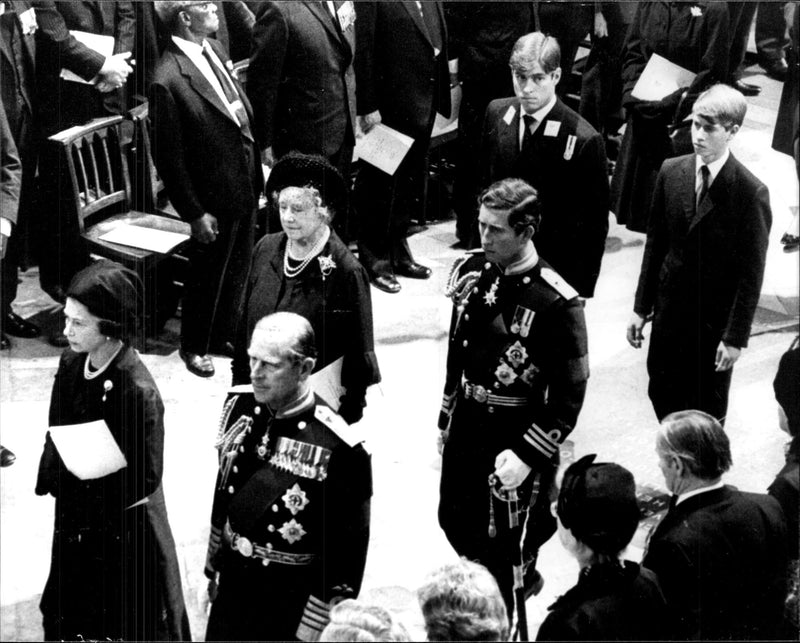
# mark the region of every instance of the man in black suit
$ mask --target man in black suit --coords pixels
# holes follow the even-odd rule
[[[441,2],[403,0],[396,2],[360,1],[356,3],[356,39],[358,43],[355,64],[358,87],[357,108],[362,128],[365,132],[380,122],[413,138],[414,142],[393,177],[365,163],[356,181],[354,199],[359,222],[359,258],[367,270],[374,286],[386,292],[397,293],[401,288],[394,275],[420,279],[430,278],[431,269],[414,262],[406,238],[410,220],[422,215],[427,177],[427,157],[436,111],[446,116],[450,115],[450,95],[447,53],[447,36]]]
[[[599,273],[608,227],[608,182],[607,165],[602,137],[587,121],[565,105],[555,94],[561,76],[559,44],[555,39],[540,32],[534,32],[521,37],[515,44],[510,60],[515,97],[493,100],[487,108],[482,139],[482,185],[487,186],[500,179],[512,177],[523,178],[539,191],[542,206],[541,228],[537,234],[537,250],[583,298],[592,297]]]
[[[356,105],[355,73],[353,67],[355,48],[355,9],[352,0],[344,2],[312,2],[267,2],[261,9],[254,26],[247,90],[253,106],[255,135],[265,164],[272,166],[278,158],[293,150],[325,156],[345,177],[349,177],[355,139]],[[340,212],[334,223],[339,233],[345,233],[346,212]]]
[[[192,226],[192,249],[183,307],[180,355],[191,372],[202,377],[211,377],[215,371],[208,352],[225,350],[225,343],[231,340],[240,308],[254,241],[254,216],[263,182],[258,154],[252,132],[250,104],[237,82],[230,74],[232,64],[217,41],[206,38],[218,28],[217,9],[213,2],[155,2],[155,8],[160,18],[170,29],[172,38],[156,69],[150,91],[155,162],[176,211]]]
[[[47,70],[48,63],[57,60],[59,70],[63,67],[94,83],[97,89],[104,91],[122,83],[131,69],[123,53],[106,58],[82,44],[71,35],[53,1],[3,0],[0,18],[0,90],[10,132],[22,162],[22,183],[13,235],[9,236],[7,250],[2,266],[2,283],[0,289],[0,325],[4,333],[22,337],[32,337],[39,334],[38,328],[14,314],[10,306],[17,294],[18,266],[26,263],[26,256],[33,254],[40,262],[40,276],[43,288],[60,300],[59,293],[53,290],[54,276],[63,265],[56,266],[57,253],[47,253],[38,247],[44,235],[38,233],[50,222],[36,221],[36,215],[49,209],[36,207],[36,177],[40,137],[40,95],[48,93],[38,89],[37,74]],[[43,171],[41,175],[51,177],[55,172]],[[91,85],[86,85],[89,91],[97,93]],[[29,234],[34,229],[38,234]]]
[[[786,590],[787,544],[785,519],[779,503],[768,495],[742,492],[722,483],[722,476],[732,464],[729,440],[722,427],[713,417],[701,411],[687,410],[670,414],[662,422],[656,441],[659,466],[674,500],[671,508],[652,534],[642,564],[657,574],[675,626],[675,639],[728,640],[758,640],[778,638],[781,631],[783,606]]]
[[[725,85],[716,85],[699,96],[693,108],[691,131],[695,153],[666,160],[659,173],[651,208],[647,238],[632,316],[627,329],[627,340],[635,349],[642,346],[644,324],[652,317],[653,327],[647,363],[650,380],[649,395],[658,419],[674,411],[690,408],[703,410],[724,423],[733,365],[746,345],[761,289],[771,220],[768,188],[730,154],[729,144],[741,126],[748,106],[741,93]]]

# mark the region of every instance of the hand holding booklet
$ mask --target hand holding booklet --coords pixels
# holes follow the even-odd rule
[[[357,139],[355,149],[356,156],[390,175],[394,174],[413,143],[414,139],[381,123],[374,125],[364,136]]]
[[[127,462],[105,421],[101,419],[96,421],[72,425],[53,426],[49,428],[50,435],[62,460],[69,471],[81,480],[92,480],[109,475],[127,466]]]
[[[649,59],[643,72],[636,83],[632,92],[632,97],[645,101],[655,101],[660,100],[671,94],[680,88],[690,86],[697,75],[659,55],[654,53]]]
[[[100,34],[75,30],[70,30],[70,34],[78,41],[107,58],[113,54],[115,41],[113,36],[107,36]],[[66,68],[62,68],[60,74],[61,78],[65,80],[86,84],[91,84],[91,82],[85,80],[76,74]]]

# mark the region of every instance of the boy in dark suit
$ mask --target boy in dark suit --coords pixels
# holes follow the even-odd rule
[[[653,316],[653,329],[647,363],[650,380],[649,394],[658,419],[674,411],[690,408],[703,410],[724,422],[733,365],[747,343],[762,283],[771,219],[768,189],[729,152],[729,144],[741,127],[747,107],[743,94],[725,85],[715,85],[700,96],[693,107],[691,131],[695,154],[666,160],[659,173],[651,209],[646,245],[635,299],[634,312],[627,329],[627,340],[635,349],[642,346],[644,324]]]
[[[514,46],[510,60],[515,97],[494,100],[487,106],[481,148],[483,188],[503,178],[522,178],[537,189],[542,203],[541,229],[537,232],[537,250],[583,298],[592,297],[599,273],[608,227],[608,201],[609,197],[607,164],[602,136],[584,119],[565,105],[556,95],[556,88],[561,78],[560,49],[557,40],[538,31],[521,37]]]
[[[673,497],[671,508],[652,534],[642,564],[657,574],[675,626],[673,637],[678,640],[754,640],[779,638],[781,633],[787,559],[786,523],[780,505],[775,499],[763,494],[741,492],[722,483],[722,476],[732,465],[729,439],[718,421],[702,411],[688,410],[671,414],[663,420],[656,441],[656,451],[666,484]]]

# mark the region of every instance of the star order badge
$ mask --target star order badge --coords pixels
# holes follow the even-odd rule
[[[301,524],[294,519],[293,519],[288,522],[284,523],[278,531],[285,540],[292,544],[302,539],[303,536],[307,533]]]
[[[505,356],[513,367],[518,368],[524,364],[528,358],[528,354],[526,349],[518,340],[506,350]]]
[[[483,295],[484,303],[488,306],[494,305],[497,301],[497,292],[499,284],[499,278],[496,278],[490,287],[490,289]]]
[[[294,516],[304,509],[309,502],[306,492],[301,489],[298,483],[296,483],[289,489],[288,489],[282,497],[282,499],[286,507],[291,513]]]

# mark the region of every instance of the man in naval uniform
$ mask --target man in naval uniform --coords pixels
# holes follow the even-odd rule
[[[316,640],[328,621],[328,610],[341,599],[357,596],[363,577],[369,537],[369,517],[372,486],[370,459],[353,430],[312,392],[309,379],[315,363],[315,336],[308,321],[295,313],[281,312],[262,318],[254,329],[249,350],[252,386],[234,388],[224,407],[217,444],[220,466],[214,496],[206,570],[212,604],[205,640]]]
[[[443,405],[439,420],[443,449],[439,521],[450,543],[460,555],[484,564],[495,576],[510,612],[514,607],[512,566],[519,557],[523,529],[512,529],[510,516],[515,504],[506,501],[517,495],[520,523],[527,531],[524,548],[526,594],[538,593],[542,580],[534,568],[539,547],[556,531],[549,509],[549,493],[562,442],[573,429],[583,403],[588,375],[587,340],[583,307],[576,291],[539,257],[532,240],[541,216],[537,191],[522,179],[505,179],[490,186],[480,197],[479,227],[483,252],[458,261],[451,274],[448,291],[455,305],[451,324]]]

